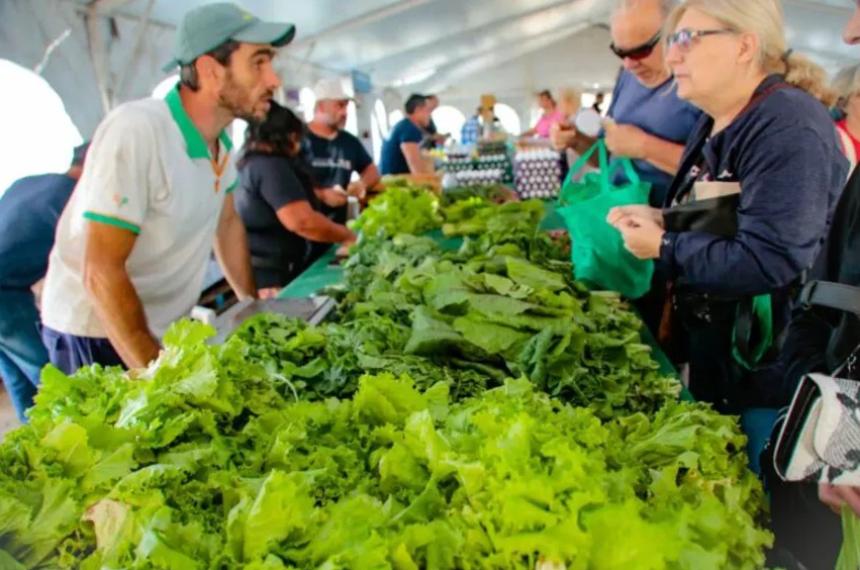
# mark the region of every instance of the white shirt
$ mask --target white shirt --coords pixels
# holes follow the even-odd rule
[[[51,253],[43,296],[42,323],[56,331],[82,337],[107,338],[106,330],[97,316],[84,286],[82,266],[87,225],[91,223],[107,224],[135,232],[137,238],[126,264],[127,271],[143,306],[151,332],[160,338],[172,322],[188,314],[198,300],[225,196],[236,187],[238,180],[229,138],[223,132],[219,139],[220,155],[219,165],[212,161],[207,145],[183,108],[178,89],[173,89],[164,100],[147,99],[124,104],[110,113],[98,128],[89,149],[83,174],[58,224],[55,246]]]

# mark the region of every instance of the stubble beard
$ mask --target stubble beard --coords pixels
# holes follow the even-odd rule
[[[265,120],[265,113],[261,116],[255,115],[255,108],[257,101],[251,101],[248,92],[239,85],[234,79],[232,73],[228,71],[225,79],[225,83],[219,94],[219,106],[228,111],[233,117],[250,122],[259,122]],[[269,93],[266,99],[271,99],[273,94]]]

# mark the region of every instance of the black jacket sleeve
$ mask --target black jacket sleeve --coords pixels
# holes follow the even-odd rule
[[[789,402],[802,376],[811,372],[829,372],[841,363],[860,342],[860,320],[856,316],[818,307],[807,309],[797,307],[787,334],[782,354],[787,366],[784,384],[784,398]],[[810,280],[832,281],[860,287],[860,170],[855,169],[839,200],[825,244],[810,274]]]

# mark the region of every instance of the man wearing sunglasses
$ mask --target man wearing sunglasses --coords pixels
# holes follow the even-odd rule
[[[610,22],[611,49],[620,59],[623,66],[614,90],[603,132],[608,148],[613,155],[631,158],[635,168],[642,180],[651,184],[650,206],[660,207],[679,166],[685,143],[701,114],[699,110],[677,97],[676,89],[664,57],[663,25],[677,2],[673,0],[619,0]],[[636,305],[648,327],[656,334],[663,310],[665,285],[662,273],[658,267],[650,293],[637,301]],[[558,149],[572,148],[580,154],[586,151],[596,140],[572,129],[554,133],[553,141]],[[614,184],[623,184],[627,181],[623,172],[617,172]]]
[[[663,24],[676,3],[672,0],[620,0],[611,18],[610,27],[612,42],[610,48],[621,61],[623,67],[614,91],[604,131],[608,148],[613,154],[632,158],[637,171],[643,180],[652,184],[651,206],[659,207],[678,167],[686,140],[700,115],[700,111],[677,97],[670,73],[664,61]],[[553,138],[557,147],[571,147],[581,153],[595,141],[576,131],[564,131]],[[622,173],[616,183],[624,183]]]

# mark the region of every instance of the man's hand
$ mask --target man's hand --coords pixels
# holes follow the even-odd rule
[[[358,198],[359,202],[365,200],[367,193],[367,188],[364,182],[360,180],[349,183],[347,190],[348,196],[352,196]]]
[[[618,124],[610,120],[604,121],[605,141],[608,149],[612,154],[633,159],[646,159],[647,153],[647,149],[650,136],[642,130],[632,125],[628,125]]]
[[[617,227],[623,223],[625,219],[631,216],[649,219],[664,229],[664,220],[662,210],[645,205],[631,205],[612,208],[607,217],[607,222],[611,225]]]
[[[632,215],[627,215],[614,226],[622,233],[626,249],[639,259],[645,260],[659,258],[662,238],[665,232],[661,227],[650,218]]]
[[[856,487],[837,486],[826,484],[819,484],[819,496],[821,501],[832,509],[837,514],[841,514],[841,510],[845,506],[849,507],[856,516],[860,518],[860,488]]]
[[[550,140],[555,150],[562,151],[566,149],[574,147],[579,133],[578,132],[575,127],[569,125],[556,123],[551,126],[550,133]]]

